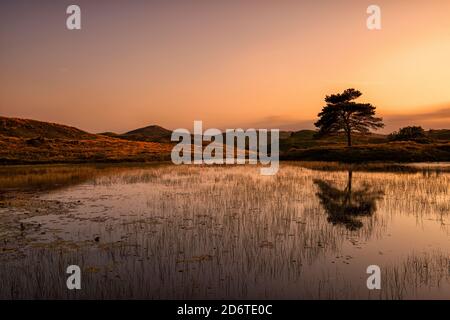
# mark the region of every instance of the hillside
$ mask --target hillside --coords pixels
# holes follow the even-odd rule
[[[353,162],[385,161],[408,162],[450,161],[450,130],[431,130],[426,132],[430,139],[429,143],[425,144],[417,143],[412,141],[394,142],[389,142],[387,135],[371,133],[367,135],[353,134],[353,147],[348,148],[346,144],[346,137],[342,134],[333,136],[325,137],[319,139],[314,136],[316,132],[312,130],[303,130],[292,133],[287,139],[280,139],[280,158],[283,160],[301,160]]]
[[[134,141],[155,142],[171,143],[171,137],[172,131],[156,125],[151,125],[149,126],[133,130],[122,134],[118,134],[113,132],[108,132],[100,133],[100,135]]]
[[[166,142],[170,142],[172,131],[156,125],[152,125],[145,127],[130,131],[119,136],[119,137],[130,140],[141,141],[162,142],[162,141]]]
[[[323,161],[332,161],[352,163],[377,161],[392,162],[446,162],[450,161],[450,142],[422,144],[409,141],[410,142],[396,142],[373,144],[366,144],[356,145],[352,147],[340,146],[318,146],[309,148],[297,149],[293,148],[286,152],[281,151],[280,158],[282,160]]]
[[[435,140],[439,140],[450,141],[450,130],[448,129],[442,129],[438,130],[430,130],[426,132],[427,136],[432,139]]]
[[[170,159],[170,153],[172,145],[163,143],[131,141],[101,135],[91,134],[73,127],[57,124],[31,120],[1,117],[0,122],[0,164],[57,163],[102,162],[154,161]]]
[[[280,151],[287,151],[291,149],[308,148],[323,146],[346,146],[346,138],[343,134],[327,137],[317,138],[315,137],[316,131],[312,130],[299,130],[301,131],[290,132],[290,135],[286,132],[282,135],[280,131]],[[371,133],[367,135],[362,135],[354,134],[353,141],[354,145],[386,143],[387,141],[387,136],[385,135]]]
[[[342,135],[321,138],[319,139],[315,137],[316,131],[312,130],[302,130],[298,131],[280,131],[280,150],[288,150],[291,148],[307,148],[317,146],[346,144],[346,137]],[[156,125],[152,125],[146,127],[130,131],[123,134],[119,134],[112,132],[108,132],[100,133],[100,135],[128,140],[137,141],[160,142],[171,143],[171,135],[172,131]],[[387,135],[384,135],[372,133],[368,135],[355,135],[354,142],[357,146],[359,144],[376,143],[383,143],[387,142]],[[223,133],[223,139],[225,142],[225,133]]]
[[[169,160],[171,151],[174,144],[170,141],[171,131],[155,125],[134,130],[120,135],[110,132],[106,132],[102,134],[92,134],[73,127],[52,123],[23,119],[0,117],[0,164],[66,163],[93,162],[124,162]],[[354,146],[350,149],[346,145],[346,138],[342,135],[338,135],[317,139],[313,130],[302,130],[298,131],[280,131],[280,158],[284,160],[309,160],[355,162],[382,161],[414,162],[429,161],[450,161],[450,130],[431,130],[426,133],[431,138],[428,143],[422,144],[409,141],[401,142],[389,142],[386,135],[377,134],[361,135],[353,135]]]
[[[26,119],[0,117],[0,135],[21,138],[31,138],[44,137],[50,139],[95,139],[96,135],[88,133],[77,128],[59,124],[39,121]]]

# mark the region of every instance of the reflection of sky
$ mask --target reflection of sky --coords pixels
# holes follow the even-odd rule
[[[448,85],[450,78],[450,38],[450,1],[377,1],[382,10],[382,30],[369,32],[365,26],[367,5],[360,1],[199,1],[77,1],[82,11],[82,31],[69,31],[65,29],[66,8],[72,1],[7,1],[0,2],[0,82],[1,115],[31,118],[74,125],[90,131],[124,131],[154,123],[170,128],[189,127],[194,120],[203,120],[206,126],[223,128],[242,126],[280,127],[290,129],[309,127],[322,106],[324,96],[353,86],[363,91],[362,100],[371,101],[388,120],[388,131],[410,122],[409,114],[418,115],[449,107]],[[414,123],[436,128],[450,126],[448,112],[446,117],[413,118]]]

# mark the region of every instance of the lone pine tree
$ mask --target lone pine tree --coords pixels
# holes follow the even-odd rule
[[[382,118],[375,117],[375,107],[369,103],[359,103],[353,102],[363,94],[359,91],[354,89],[346,89],[343,93],[330,95],[325,98],[326,105],[318,115],[319,119],[314,125],[319,128],[318,136],[336,134],[342,132],[346,134],[348,146],[352,146],[352,133],[356,132],[363,133],[368,133],[372,129],[383,128]]]

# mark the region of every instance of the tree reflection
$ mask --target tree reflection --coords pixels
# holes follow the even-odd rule
[[[360,217],[370,217],[377,211],[376,201],[381,199],[383,195],[383,191],[375,190],[368,185],[365,185],[361,188],[357,190],[352,190],[352,171],[348,171],[348,179],[346,188],[343,191],[337,188],[327,181],[318,179],[314,180],[314,182],[318,187],[318,191],[316,194],[320,201],[328,216],[327,220],[334,225],[344,225],[347,229],[352,231],[360,229],[364,224],[360,221]]]

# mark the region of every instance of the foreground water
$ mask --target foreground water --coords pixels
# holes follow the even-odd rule
[[[450,299],[450,176],[448,164],[389,168],[378,165],[375,172],[339,166],[283,163],[277,176],[261,176],[254,166],[231,166],[224,167],[155,165],[147,166],[89,166],[9,167],[0,169],[1,202],[0,209],[0,298],[204,298],[254,299],[267,298],[313,299],[380,298],[396,299],[417,298]],[[82,290],[69,291],[66,286],[66,267],[72,264],[79,265],[82,270]],[[378,265],[381,269],[381,290],[369,290],[366,285],[368,265]]]

